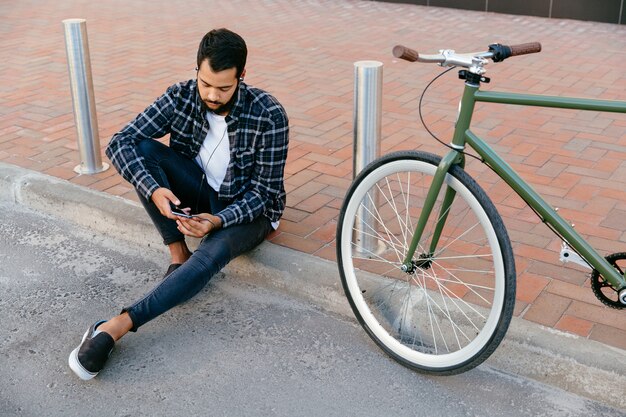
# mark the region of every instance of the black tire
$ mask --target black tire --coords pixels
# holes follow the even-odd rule
[[[349,188],[340,213],[337,230],[337,259],[343,287],[356,318],[370,336],[383,350],[400,363],[415,370],[431,374],[448,375],[464,372],[482,363],[497,347],[507,331],[513,312],[515,300],[515,265],[509,238],[501,218],[493,204],[479,185],[461,168],[455,165],[448,172],[443,187],[413,259],[418,266],[412,274],[401,271],[401,267],[430,182],[441,158],[428,153],[408,151],[386,155],[367,166]],[[429,247],[446,186],[457,192],[435,251],[431,255]]]

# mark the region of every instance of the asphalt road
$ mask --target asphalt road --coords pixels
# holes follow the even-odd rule
[[[141,296],[158,282],[168,262],[162,250],[149,251],[81,229],[64,221],[32,212],[18,205],[0,203],[0,416],[165,416],[170,415],[257,416],[624,416],[624,412],[536,381],[509,374],[485,366],[455,377],[430,377],[413,372],[388,359],[352,320],[325,312],[304,301],[239,281],[235,273],[218,274],[198,296],[120,340],[105,369],[93,381],[83,382],[70,371],[66,359],[92,321],[113,316],[121,306]]]

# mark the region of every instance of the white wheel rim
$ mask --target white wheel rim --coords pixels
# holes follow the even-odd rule
[[[374,316],[361,293],[355,273],[352,256],[342,257],[342,261],[346,282],[354,303],[364,321],[372,332],[388,349],[412,363],[437,368],[445,368],[455,364],[460,364],[474,357],[486,346],[496,330],[500,319],[504,301],[505,285],[505,273],[501,251],[497,236],[484,210],[476,198],[455,178],[448,174],[444,183],[454,187],[458,194],[462,196],[471,208],[483,227],[493,253],[493,261],[495,269],[495,285],[492,305],[487,320],[477,336],[468,344],[456,352],[437,355],[432,355],[416,351],[406,346],[389,334]],[[354,219],[362,198],[373,183],[362,181],[352,195],[345,212],[343,225],[341,232],[341,244],[342,254],[352,254],[352,237],[353,223],[348,224],[345,219]],[[399,160],[382,165],[367,176],[379,180],[393,173],[407,171],[415,171],[415,167],[422,167],[419,172],[434,175],[437,167],[429,163],[413,160]]]

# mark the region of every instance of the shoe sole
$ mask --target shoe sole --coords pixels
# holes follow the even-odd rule
[[[81,342],[71,353],[68,360],[69,366],[76,375],[83,380],[89,380],[95,377],[99,373],[97,372],[93,373],[85,369],[80,363],[78,359],[78,353],[80,348],[89,334],[89,328],[85,333],[83,337]]]

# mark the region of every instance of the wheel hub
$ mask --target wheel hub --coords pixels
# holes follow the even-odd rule
[[[432,254],[428,253],[424,253],[420,255],[417,261],[413,261],[415,267],[425,270],[429,269],[431,267],[432,263]]]
[[[422,253],[424,254],[420,254],[417,260],[412,260],[409,265],[405,264],[401,265],[401,270],[406,273],[410,274],[414,274],[417,269],[427,270],[431,267],[432,263],[432,254]]]

